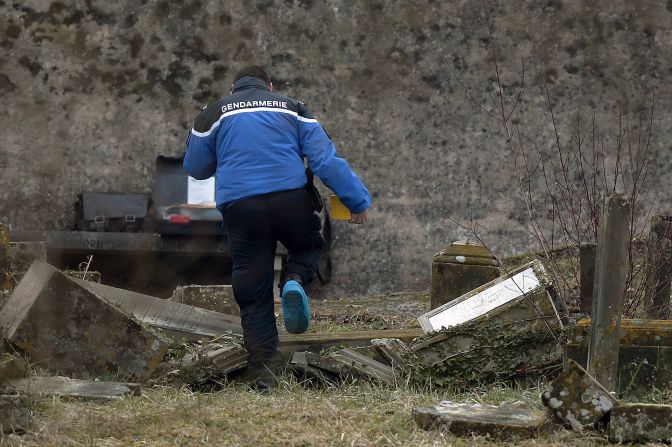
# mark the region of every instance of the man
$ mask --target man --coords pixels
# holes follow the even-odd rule
[[[269,387],[281,362],[277,352],[278,336],[274,312],[273,285],[275,247],[279,241],[289,250],[281,281],[281,297],[286,330],[292,333],[303,333],[308,328],[310,317],[309,303],[303,287],[314,279],[319,254],[324,242],[320,234],[321,225],[306,188],[307,178],[304,166],[304,157],[310,169],[331,189],[335,192],[352,213],[351,223],[362,224],[367,220],[367,211],[371,204],[370,193],[344,159],[337,157],[335,146],[325,131],[302,102],[274,93],[269,75],[260,66],[246,66],[235,75],[231,94],[207,106],[197,117],[187,140],[184,168],[195,179],[205,179],[215,175],[217,207],[222,214],[233,262],[232,283],[235,298],[240,308],[245,348],[249,351],[248,370],[260,388]]]

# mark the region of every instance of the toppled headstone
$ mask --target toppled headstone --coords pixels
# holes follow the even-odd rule
[[[0,394],[0,435],[4,433],[14,433],[18,434],[26,432],[32,423],[32,414],[28,406],[27,398],[24,396],[9,394]]]
[[[631,442],[643,443],[652,441],[672,443],[672,406],[667,405],[647,404],[622,404],[613,408],[611,412],[609,426],[609,440],[616,443]]]
[[[560,317],[553,301],[547,290],[550,286],[548,275],[541,262],[535,260],[462,296],[424,314],[418,320],[423,330],[427,333],[468,323],[485,320],[491,320],[496,317],[508,321],[545,318],[560,324]]]
[[[27,271],[35,260],[39,260],[45,262],[47,261],[46,244],[44,241],[32,241],[30,242],[11,242],[10,247],[10,266],[12,272],[23,272]]]
[[[188,285],[186,286],[178,286],[173,293],[171,300],[176,302],[214,311],[220,313],[239,316],[240,310],[236,302],[233,293],[232,285]]]
[[[550,366],[560,363],[562,355],[560,340],[562,322],[549,291],[550,283],[543,265],[538,261],[534,261],[508,274],[419,317],[419,321],[427,335],[417,340],[411,349],[421,360],[414,365],[414,376],[416,380],[433,383],[440,386],[450,385],[460,387],[470,384],[509,379],[519,376],[533,374]]]
[[[138,397],[141,393],[141,386],[137,384],[74,379],[66,377],[46,377],[32,376],[27,378],[17,379],[8,381],[9,388],[19,393],[40,396],[49,396],[72,397],[95,399],[117,399],[121,397],[130,395]]]
[[[469,244],[465,242],[455,242],[446,249],[434,255],[432,266],[431,287],[431,309],[436,308],[474,289],[499,277],[499,263],[484,245]]]
[[[132,316],[102,299],[53,267],[37,260],[23,278],[0,313],[0,332],[14,345],[21,349],[31,362],[43,368],[70,376],[86,378],[114,374],[126,379],[143,380],[148,378],[161,361],[168,347],[167,340],[146,328]]]
[[[371,340],[378,338],[396,338],[408,342],[421,335],[422,331],[419,329],[396,329],[392,330],[379,330],[357,331],[317,333],[295,334],[279,334],[279,350],[284,353],[290,353],[302,351],[310,351],[317,352],[321,350],[337,346],[359,347],[371,345]]]
[[[549,428],[547,413],[542,411],[481,404],[466,404],[443,401],[433,407],[417,408],[413,409],[413,417],[417,425],[426,430],[438,429],[446,430],[455,435],[462,436],[482,435],[501,440],[514,440],[534,437]]]
[[[191,340],[222,335],[230,332],[238,334],[243,333],[239,317],[224,314],[172,301],[92,282],[77,280],[77,283],[91,292],[131,313],[143,323],[164,330],[171,335]]]
[[[574,361],[570,361],[562,373],[554,380],[550,384],[548,388],[541,396],[543,403],[556,418],[564,424],[569,425],[574,430],[579,430],[599,428],[600,424],[604,424],[609,412],[618,404],[617,400],[585,370]]]
[[[367,356],[348,348],[345,348],[327,355],[329,358],[339,361],[347,365],[359,374],[357,375],[376,381],[388,383],[394,382],[394,372],[392,368]]]
[[[381,338],[371,340],[372,345],[376,347],[379,353],[386,359],[390,366],[403,369],[407,367],[409,359],[413,354],[408,345],[399,339]]]
[[[220,380],[230,373],[243,369],[247,365],[248,353],[242,346],[240,337],[231,337],[227,336],[219,338],[196,349],[188,351],[182,358],[168,363],[161,369],[165,371],[164,380],[171,383],[180,383],[199,386],[214,381]]]

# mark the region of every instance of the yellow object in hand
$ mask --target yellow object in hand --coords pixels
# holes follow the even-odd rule
[[[352,218],[350,210],[346,207],[336,195],[331,195],[330,197],[331,211],[331,215],[332,219],[339,220],[349,220]]]

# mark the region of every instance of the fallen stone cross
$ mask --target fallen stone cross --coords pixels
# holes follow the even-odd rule
[[[646,404],[635,404],[621,404],[614,407],[611,411],[608,433],[610,442],[620,443],[629,442],[635,443],[658,442],[672,443],[672,406],[668,405]]]
[[[32,363],[49,370],[70,376],[87,378],[114,374],[123,378],[143,381],[149,378],[162,359],[168,348],[168,340],[143,326],[136,318],[87,289],[55,268],[36,260],[15,289],[4,307],[0,311],[0,334],[24,353]]]
[[[443,401],[432,407],[422,407],[414,409],[412,415],[417,425],[426,430],[438,429],[447,431],[457,436],[467,436],[478,435],[487,436],[500,440],[515,440],[535,437],[540,433],[549,430],[552,426],[549,421],[547,413],[543,411],[481,404],[468,404]]]
[[[548,388],[542,395],[542,402],[557,419],[574,430],[595,429],[606,423],[609,412],[619,403],[612,395],[584,369],[575,362],[571,360],[562,373],[551,382]]]

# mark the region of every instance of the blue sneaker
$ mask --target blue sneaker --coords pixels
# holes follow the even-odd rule
[[[310,310],[308,298],[300,283],[294,280],[288,280],[283,287],[281,296],[285,327],[289,333],[296,334],[304,333],[308,329],[310,318]]]

